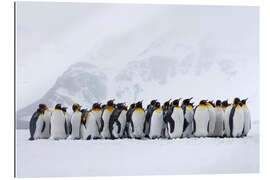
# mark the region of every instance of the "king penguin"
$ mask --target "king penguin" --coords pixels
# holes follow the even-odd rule
[[[216,137],[223,137],[225,127],[224,126],[224,112],[221,106],[222,104],[221,105],[221,100],[217,100],[216,103],[215,108],[216,118],[216,122],[215,126],[214,135]]]
[[[245,136],[247,136],[248,133],[251,128],[251,118],[249,110],[246,104],[247,99],[244,99],[240,102],[242,103],[242,107],[244,114],[244,130],[242,135]]]
[[[114,99],[108,101],[106,106],[103,108],[101,116],[101,126],[100,130],[102,138],[107,139],[111,138],[109,128],[109,123],[110,117],[112,113],[115,108],[113,107],[115,106],[114,103]]]
[[[150,120],[154,110],[156,102],[157,102],[157,99],[154,100],[153,99],[147,107],[146,111],[146,115],[144,124],[144,128],[143,132],[145,133],[145,137],[149,137],[150,123],[149,125],[150,121]]]
[[[134,131],[134,126],[133,122],[131,118],[131,116],[135,109],[135,105],[136,107],[135,103],[132,103],[129,108],[126,114],[126,124],[125,133],[125,137],[132,138],[132,134]]]
[[[89,111],[87,111],[83,114],[82,115],[83,117],[82,118],[81,131],[82,139],[86,140],[95,139],[99,139],[100,137],[99,130],[100,126],[101,108],[99,103],[95,103],[92,105],[92,109]]]
[[[193,122],[194,122],[193,117],[194,117],[194,113],[193,104],[191,103],[190,102],[193,97],[191,97],[191,98],[183,100],[181,107],[183,110],[185,121],[184,119],[184,124],[183,137],[188,137],[186,138],[192,137],[192,135],[194,127]]]
[[[51,113],[48,107],[45,105],[44,111],[43,126],[41,132],[42,130],[41,134],[41,138],[48,139],[50,136],[51,117]]]
[[[80,129],[82,118],[82,112],[80,110],[81,106],[79,104],[75,103],[76,104],[73,104],[72,108],[73,112],[71,116],[70,123],[71,121],[71,133],[68,138],[68,139],[73,140],[82,138],[81,137]]]
[[[55,107],[54,111],[52,112],[51,121],[51,137],[49,138],[57,140],[61,139],[65,139],[67,136],[67,130],[65,118],[64,114],[61,108],[61,104],[57,104]]]
[[[71,135],[71,126],[70,117],[67,111],[67,107],[61,107],[62,110],[64,114],[66,123],[67,132],[67,136],[69,136],[70,133]]]
[[[206,104],[209,112],[209,134],[207,135],[212,136],[214,136],[214,133],[216,121],[216,115],[214,106],[212,101],[208,101]]]
[[[207,101],[205,100],[201,100],[199,104],[195,109],[194,114],[194,136],[199,137],[204,137],[208,136],[208,130],[210,115],[209,117],[209,112],[207,106]]]
[[[149,124],[150,128],[149,133],[149,138],[153,139],[160,138],[162,133],[162,130],[164,126],[163,116],[163,112],[161,107],[160,102],[156,102],[155,106],[153,110],[153,113],[150,119]]]
[[[137,102],[135,106],[135,110],[132,112],[131,116],[131,120],[134,126],[134,131],[132,133],[132,137],[138,139],[140,139],[144,137],[143,128],[144,128],[145,116],[145,112],[142,106],[142,101],[138,101],[140,102]]]
[[[228,100],[224,100],[222,103],[222,109],[225,114],[226,108],[230,106],[230,104],[228,104]]]
[[[230,137],[241,137],[243,132],[244,126],[244,113],[240,104],[241,104],[241,102],[239,98],[235,98],[233,102],[233,103],[229,116],[229,121],[230,133]]]
[[[171,105],[170,103],[171,99],[165,102],[164,103],[162,107],[163,121],[163,125],[161,137],[164,138],[169,138],[169,135],[167,123],[165,119],[165,117],[167,113],[170,109]]]
[[[177,99],[172,102],[172,106],[170,108],[166,113],[164,117],[164,120],[167,125],[168,132],[169,136],[169,138],[173,139],[174,138],[179,138],[182,136],[184,123],[184,114],[182,109],[179,105],[179,103],[180,99]]]
[[[222,102],[222,107],[224,111],[224,130],[225,128],[224,132],[224,136],[229,137],[230,137],[230,129],[229,120],[230,114],[232,107],[232,105],[230,104],[228,104],[228,100]]]
[[[126,111],[124,103],[118,103],[115,108],[110,117],[109,124],[109,128],[112,140],[113,139],[114,139],[122,137],[124,129],[126,125]]]
[[[43,121],[44,115],[44,111],[46,106],[43,104],[39,104],[39,105],[38,109],[34,112],[30,120],[29,126],[30,136],[29,140],[32,140],[40,138],[41,133],[43,125],[44,119]]]

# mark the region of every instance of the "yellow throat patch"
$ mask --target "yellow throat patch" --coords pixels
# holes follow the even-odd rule
[[[136,107],[135,112],[143,112],[145,111],[141,108],[137,108]]]
[[[109,108],[108,106],[106,110],[110,112],[111,112],[115,109],[111,106],[109,106]]]

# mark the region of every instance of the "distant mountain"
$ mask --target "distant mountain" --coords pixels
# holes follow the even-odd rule
[[[144,103],[148,103],[151,99],[157,98],[161,101],[171,98],[188,97],[194,96],[194,100],[199,100],[199,98],[231,98],[236,96],[249,97],[253,96],[253,106],[256,107],[257,100],[254,95],[258,90],[254,83],[259,77],[253,76],[258,74],[258,63],[251,57],[246,56],[230,49],[221,49],[212,45],[207,39],[187,44],[181,42],[181,38],[169,33],[157,38],[131,59],[127,59],[126,64],[123,63],[116,69],[109,67],[113,63],[117,64],[117,58],[125,59],[126,55],[121,57],[121,53],[116,55],[112,53],[104,59],[102,51],[95,56],[95,61],[102,61],[105,65],[99,68],[86,62],[82,62],[71,65],[56,81],[52,88],[43,96],[38,100],[26,107],[17,111],[18,128],[24,127],[28,127],[28,122],[33,112],[41,102],[46,103],[49,107],[53,108],[55,104],[60,103],[64,106],[70,107],[74,102],[79,103],[85,107],[89,107],[94,101],[106,102],[107,97],[114,97],[120,102],[126,102],[128,103],[143,99]],[[106,60],[110,60],[110,64],[106,65]],[[253,75],[249,72],[254,72]]]
[[[53,108],[57,103],[61,103],[63,107],[66,106],[70,107],[71,104],[75,103],[79,103],[84,106],[89,106],[95,101],[99,101],[106,98],[107,91],[106,82],[107,78],[103,72],[95,66],[84,62],[80,62],[70,66],[63,74],[63,75],[58,78],[52,88],[48,90],[48,92],[38,100],[18,111],[17,112],[17,128],[28,128],[28,122],[30,119],[32,114],[37,107],[39,103],[45,103],[48,107]]]

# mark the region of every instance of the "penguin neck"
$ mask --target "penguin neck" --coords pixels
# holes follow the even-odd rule
[[[74,112],[77,113],[75,112],[79,112],[79,110],[77,108]]]
[[[100,112],[102,110],[99,108],[95,108],[94,107],[93,112]]]
[[[112,106],[108,106],[106,109],[106,110],[111,111],[115,110],[114,109],[114,107]]]
[[[55,111],[60,111],[62,109],[58,108],[55,108]]]
[[[199,106],[203,108],[208,106],[204,104],[200,104]]]

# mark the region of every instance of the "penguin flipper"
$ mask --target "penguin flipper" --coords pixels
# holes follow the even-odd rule
[[[209,134],[209,130],[210,122],[208,122],[207,129],[208,134]]]
[[[185,117],[184,120],[183,133],[185,131],[189,124],[187,120],[186,119]]]
[[[101,116],[101,120],[100,123],[101,121],[99,132],[102,132],[104,127],[104,121],[102,117]]]
[[[175,123],[173,119],[172,118],[169,122],[170,126],[170,133],[173,133],[173,131],[174,133]]]
[[[35,112],[32,116],[30,120],[29,125],[30,136],[29,140],[34,140],[34,135],[36,128],[36,123],[40,114],[39,112]]]
[[[229,121],[230,133],[231,138],[233,135],[233,118],[235,111],[235,107],[236,109],[235,105],[231,110],[229,117]]]
[[[134,132],[134,125],[132,120],[130,121],[132,128],[132,132]]]
[[[43,124],[41,132],[43,132],[45,129],[46,124],[43,120]]]
[[[64,123],[65,129],[65,133],[68,134],[67,123],[65,119],[65,125]]]
[[[117,119],[116,121],[118,128],[118,135],[120,133],[121,129],[121,124]]]

